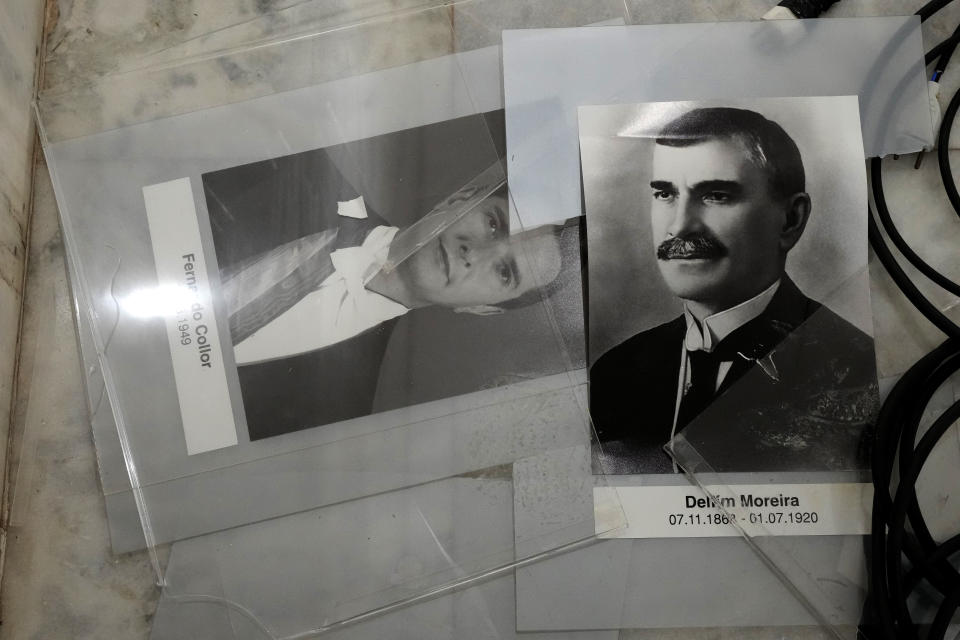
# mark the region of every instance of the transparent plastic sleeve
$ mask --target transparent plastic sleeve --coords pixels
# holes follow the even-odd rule
[[[519,210],[546,220],[558,212],[585,209],[588,251],[588,354],[592,421],[602,448],[593,448],[593,465],[607,486],[615,489],[629,525],[607,542],[517,571],[518,628],[525,630],[832,625],[831,630],[858,623],[865,592],[863,535],[869,526],[869,476],[864,446],[877,405],[877,383],[867,262],[865,157],[918,151],[932,141],[919,19],[913,17],[767,22],[624,26],[601,33],[580,29],[506,31],[504,35],[504,82],[511,189]],[[674,430],[681,394],[692,386],[685,364],[684,306],[657,266],[667,223],[658,232],[649,214],[653,203],[681,199],[684,181],[651,175],[655,141],[672,118],[698,107],[730,107],[755,111],[782,125],[799,146],[812,205],[803,235],[789,251],[784,278],[756,302],[761,309],[773,298],[817,303],[784,333],[807,352],[772,357],[739,348],[717,371],[723,407]],[[782,500],[784,505],[753,509],[755,524],[780,535],[748,538],[729,522],[730,500],[739,508],[741,496]],[[680,262],[691,246],[679,242],[662,248],[664,256],[694,272],[696,259]],[[761,523],[767,517],[798,520],[792,529]],[[713,196],[705,185],[703,193],[686,193],[706,207]],[[825,335],[843,342],[824,354]],[[715,506],[699,485],[725,499]],[[824,584],[808,598],[804,592],[821,577]],[[821,390],[806,393],[796,374]],[[674,434],[672,458],[663,448]],[[785,568],[770,571],[772,556]],[[776,394],[762,386],[767,383],[781,386]],[[731,261],[738,248],[724,248]],[[688,144],[661,145],[678,151]],[[565,74],[544,73],[560,66]]]
[[[757,393],[758,385],[769,386],[772,368],[755,368],[678,434],[666,448],[707,502],[733,526],[762,561],[831,637],[881,638],[893,632],[880,623],[886,606],[877,586],[889,584],[903,595],[902,606],[918,627],[946,629],[938,593],[920,577],[930,561],[911,563],[919,545],[911,536],[922,527],[931,546],[951,538],[956,519],[938,504],[956,479],[956,425],[938,418],[955,404],[956,376],[938,375],[936,383],[910,397],[917,402],[915,430],[905,429],[902,442],[892,441],[889,428],[881,434],[878,419],[892,407],[903,406],[903,388],[909,388],[909,375],[902,376],[897,359],[922,356],[908,338],[903,317],[894,322],[888,309],[904,302],[876,263],[872,281],[880,396],[891,402],[877,416],[878,403],[851,384],[854,368],[850,341],[831,350],[828,362],[833,373],[816,395],[808,393],[807,410],[784,413],[785,403],[752,418],[737,414],[744,404],[736,400],[748,389],[766,405],[776,394]],[[822,343],[830,313],[865,287],[866,269],[847,282],[840,282],[824,295],[822,305],[770,352],[771,361],[799,371],[809,381],[817,380],[821,364],[811,352],[791,354],[790,343]],[[925,242],[915,239],[911,244],[948,274],[955,269],[939,253],[944,240],[930,236],[930,229],[917,216],[942,216],[945,210],[935,204],[914,208],[908,225],[899,199],[913,192],[902,180],[918,181],[916,164],[889,171],[898,178],[892,214],[877,215],[885,231],[876,233],[882,243],[899,234],[894,216],[908,233],[925,235]],[[742,478],[729,472],[741,467],[744,442],[770,467],[770,477],[757,486],[744,487]],[[878,158],[871,165],[871,216],[885,199]],[[931,294],[932,305],[948,315],[956,303],[954,295],[938,289]],[[808,468],[792,485],[785,485],[781,474],[772,473],[784,466]],[[911,512],[907,533],[898,532],[897,523],[904,525],[907,510]],[[919,271],[911,271],[911,278],[926,289]],[[877,564],[879,557],[891,569],[888,577]],[[893,118],[885,123],[894,134],[899,123]],[[894,553],[888,549],[907,538],[912,538]],[[939,443],[929,439],[934,433],[943,437]],[[932,348],[925,361],[941,352]],[[790,435],[789,440],[775,437],[778,432]],[[899,508],[901,521],[890,517]],[[890,543],[885,557],[879,547]],[[804,397],[795,390],[793,403]],[[916,523],[929,516],[931,525]],[[773,425],[789,425],[788,431]]]
[[[271,637],[302,637],[511,571],[513,567],[594,540],[597,533],[624,525],[613,502],[599,526],[590,510],[564,507],[591,501],[595,479],[589,468],[590,425],[586,410],[579,222],[525,226],[523,212],[510,221],[504,161],[502,104],[498,87],[499,49],[489,48],[421,60],[369,73],[331,79],[309,62],[352,51],[394,26],[453,34],[450,2],[245,48],[191,56],[183,64],[148,61],[132,70],[39,99],[43,143],[59,205],[84,343],[103,381],[103,404],[92,377],[89,392],[96,417],[108,406],[117,438],[104,419],[97,443],[115,548],[128,550],[146,544],[168,601],[213,601],[231,616],[246,610]],[[225,89],[212,78],[250,71],[265,63],[277,82]],[[135,95],[148,106],[114,118],[109,108],[92,118],[79,98],[131,101]],[[569,18],[593,23],[621,15],[619,3],[591,4]],[[188,75],[197,89],[178,99],[149,100],[154,88],[180,83]],[[514,518],[541,519],[521,549],[514,538]],[[556,457],[581,460],[577,472],[539,462]],[[518,475],[525,481],[523,494],[513,492]],[[129,481],[115,474],[118,459]]]
[[[701,230],[687,230],[688,222],[673,218],[666,237],[661,222],[684,206],[658,194],[662,179],[671,175],[671,158],[698,152],[680,139],[688,132],[748,130],[769,161],[783,192],[799,194],[784,200],[786,216],[779,238],[788,262],[771,293],[756,262],[748,278],[757,278],[754,293],[703,313],[696,302],[685,301],[682,316],[712,334],[700,350],[687,323],[683,347],[675,355],[679,364],[666,451],[702,493],[674,518],[684,526],[695,529],[704,519],[738,533],[819,623],[840,638],[862,620],[866,583],[863,538],[870,530],[869,446],[879,403],[866,251],[867,186],[854,97],[827,97],[650,106],[630,130],[653,143],[651,215],[657,266],[668,289],[684,288],[686,296],[706,300],[732,283],[726,276],[707,277],[717,261],[733,265],[758,251],[759,236],[739,250],[729,230],[705,212]],[[716,204],[714,195],[704,196],[704,211],[750,201],[750,196],[733,194],[731,204]],[[702,251],[705,269],[690,272],[684,261],[696,258]],[[740,234],[758,230],[747,217],[736,224]],[[724,329],[723,314],[744,316],[730,329]],[[686,245],[698,233],[707,238],[702,246]],[[765,307],[749,313],[750,304],[766,298]],[[762,115],[746,124],[744,108]],[[703,370],[713,374],[704,393]],[[801,225],[789,238],[791,220]],[[725,255],[709,254],[711,243]]]
[[[577,108],[584,105],[625,104],[656,101],[735,98],[745,97],[858,95],[864,143],[868,156],[915,152],[932,144],[933,138],[919,18],[909,17],[855,18],[619,26],[601,32],[584,29],[529,29],[504,32],[504,90],[507,125],[508,169],[515,200],[531,220],[549,221],[560,212],[578,211],[580,206]],[[565,73],[544,73],[554,68],[563,68]]]
[[[518,620],[524,630],[578,628],[818,625],[826,619],[805,608],[799,578],[848,574],[842,587],[827,578],[823,601],[839,608],[831,623],[857,625],[863,600],[857,586],[863,559],[860,536],[868,530],[865,442],[877,404],[877,384],[866,261],[866,184],[856,96],[724,99],[585,106],[579,109],[580,146],[587,228],[590,414],[600,445],[593,450],[594,469],[619,498],[628,526],[607,536],[617,539],[525,569],[518,574]],[[807,571],[789,578],[769,570],[769,557],[753,553],[772,544],[785,545],[784,559]],[[544,590],[535,585],[560,583],[559,576],[579,572],[578,584]],[[781,537],[738,539],[752,525]],[[745,528],[730,524],[735,514],[748,519]],[[690,470],[694,487],[677,473]],[[670,575],[652,585],[649,575]],[[738,589],[728,589],[732,575],[737,576]],[[550,601],[564,601],[562,614]]]

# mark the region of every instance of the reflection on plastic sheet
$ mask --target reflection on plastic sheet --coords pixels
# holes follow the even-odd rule
[[[891,17],[631,26],[590,29],[518,30],[504,32],[504,95],[507,118],[508,168],[511,190],[519,211],[525,212],[527,225],[568,217],[580,211],[580,182],[576,111],[579,106],[698,99],[734,99],[752,96],[858,96],[866,157],[916,151],[933,143],[919,19],[915,17]],[[563,73],[546,72],[563,68]]]

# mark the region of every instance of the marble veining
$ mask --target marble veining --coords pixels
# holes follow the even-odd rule
[[[53,31],[45,83],[40,102],[45,125],[51,140],[75,137],[184,112],[265,95],[449,53],[452,39],[449,11],[440,0],[363,0],[356,2],[240,2],[232,11],[206,4],[183,2],[160,5],[139,0],[128,4],[150,5],[144,14],[127,8],[122,14],[142,16],[121,37],[116,30],[93,31],[91,15],[99,15],[100,0],[76,1],[61,9],[61,18]],[[253,50],[243,50],[238,43],[257,43]]]
[[[500,28],[573,25],[615,16],[596,16],[600,2],[545,0],[470,0],[451,8],[439,0],[177,0],[49,0],[53,15],[46,50],[46,71],[41,102],[45,125],[54,139],[78,136],[175,113],[243,99],[447,53],[497,43]],[[73,325],[56,206],[43,165],[33,188],[36,204],[26,300],[26,321],[14,444],[19,472],[7,571],[0,597],[4,610],[2,638],[147,638],[157,595],[146,554],[111,557]],[[0,148],[6,149],[0,160],[0,214],[20,223],[0,226],[8,234],[23,234],[24,203],[30,191],[29,112],[8,106],[31,94],[34,43],[10,25],[39,25],[39,0],[9,0],[0,6],[0,41],[15,54],[0,53]],[[910,158],[887,162],[888,200],[905,236],[932,262],[960,280],[955,248],[960,240],[960,226],[942,197],[933,157],[915,172]],[[886,385],[943,338],[908,305],[876,262],[870,268],[879,368]],[[774,0],[611,0],[602,12],[623,15],[628,23],[651,23],[757,19]],[[9,336],[20,294],[0,280],[0,429],[10,380],[1,367],[12,359]],[[768,630],[688,630],[621,631],[621,640],[771,637]],[[831,11],[832,16],[904,14],[924,4],[924,0],[844,0]],[[960,20],[960,7],[953,7],[923,27],[929,44],[945,38]],[[316,38],[281,47],[269,46],[247,53],[233,51],[238,43],[273,41],[329,31],[328,46],[315,46]],[[944,77],[941,103],[944,107],[960,83],[960,62],[956,62]],[[931,291],[938,304],[960,320],[960,306],[950,297]],[[786,638],[816,640],[826,637],[820,629],[793,629]],[[18,245],[0,236],[0,269],[7,269],[3,251],[16,255]],[[936,453],[938,468],[958,468],[950,450]],[[156,67],[186,56],[194,62],[177,67]],[[232,55],[204,60],[206,53],[226,51]],[[389,11],[400,11],[401,19],[385,18]],[[337,31],[338,27],[360,23],[366,26]],[[146,66],[153,71],[122,74]]]
[[[6,458],[14,382],[24,267],[26,258],[25,243],[34,135],[31,104],[34,88],[34,73],[41,30],[42,3],[31,0],[13,0],[0,4],[0,151],[0,273],[0,478],[5,477],[8,467]],[[4,563],[5,522],[0,507],[0,573]]]
[[[158,594],[153,573],[145,553],[115,559],[111,554],[83,384],[75,343],[76,336],[62,240],[52,189],[44,165],[40,165],[36,185],[36,212],[33,222],[20,373],[20,390],[14,410],[15,424],[11,467],[14,471],[7,564],[0,595],[3,617],[0,638],[146,638]]]

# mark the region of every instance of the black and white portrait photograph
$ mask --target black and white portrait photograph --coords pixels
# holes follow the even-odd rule
[[[524,229],[511,225],[503,165],[503,115],[501,111],[446,121],[204,174],[203,185],[249,436],[254,440],[564,372],[571,366],[584,366],[578,220]],[[547,312],[544,300],[567,313]]]
[[[680,435],[715,472],[856,470],[868,467],[865,445],[878,404],[867,265],[867,188],[857,98],[841,97],[756,99],[719,103],[707,101],[580,107],[579,120],[587,239],[589,406],[598,441],[594,457],[603,472],[622,474],[673,473],[679,469],[663,447]]]

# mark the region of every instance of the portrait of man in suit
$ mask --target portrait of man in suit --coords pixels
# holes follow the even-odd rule
[[[556,348],[544,349],[554,337],[546,325],[539,341],[525,339],[540,320],[536,306],[561,286],[579,297],[579,227],[576,223],[511,230],[503,166],[452,149],[450,139],[468,143],[486,133],[475,117],[445,122],[350,143],[225,169],[204,175],[204,186],[220,275],[220,282],[249,436],[254,440],[360,417],[498,384],[508,366],[520,378],[559,372],[563,364]],[[422,370],[449,371],[423,383]],[[468,356],[475,344],[486,344],[484,354]],[[495,126],[502,117],[493,113],[490,122]]]
[[[562,226],[548,225],[511,235],[504,188],[490,194],[471,197],[450,196],[451,205],[432,212],[429,220],[401,229],[387,224],[366,208],[362,195],[339,203],[339,226],[290,242],[223,272],[222,279],[237,364],[243,365],[286,357],[327,347],[352,338],[419,307],[440,306],[461,314],[492,315],[534,300],[538,291],[560,276]],[[384,269],[389,259],[396,267]]]
[[[779,124],[748,108],[702,107],[689,110],[665,123],[654,136],[649,191],[652,246],[637,246],[636,251],[652,251],[664,285],[682,304],[682,312],[672,319],[627,338],[596,358],[589,372],[590,414],[599,439],[622,473],[654,473],[676,471],[664,448],[678,433],[701,452],[715,471],[849,469],[865,466],[863,441],[876,406],[876,378],[872,339],[848,321],[803,293],[786,271],[787,257],[802,237],[815,208],[829,203],[814,203],[806,188],[804,162],[797,144]]]

